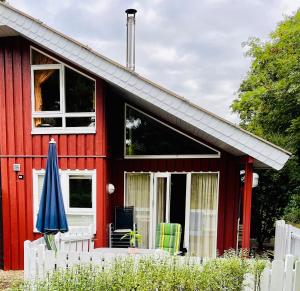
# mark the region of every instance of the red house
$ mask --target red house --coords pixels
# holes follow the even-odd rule
[[[182,242],[190,254],[212,256],[236,245],[239,217],[243,223],[242,247],[249,248],[251,208],[252,176],[254,168],[266,168],[281,169],[290,156],[288,152],[248,132],[193,104],[186,99],[142,77],[130,69],[112,61],[78,42],[48,27],[40,21],[19,11],[7,4],[0,3],[0,158],[1,170],[0,245],[0,256],[4,269],[21,269],[23,265],[23,242],[28,239],[33,240],[40,235],[34,230],[47,153],[48,143],[52,137],[56,140],[58,148],[60,173],[66,211],[70,226],[94,224],[95,247],[108,246],[108,225],[112,220],[112,213],[115,206],[134,205],[137,225],[143,236],[143,247],[154,247],[155,225],[162,221],[179,222],[183,228]],[[240,170],[245,170],[244,187],[241,193]],[[114,184],[115,193],[108,194],[108,184]]]

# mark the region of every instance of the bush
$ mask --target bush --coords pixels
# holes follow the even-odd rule
[[[284,218],[288,224],[289,223],[296,225],[300,225],[300,188],[300,186],[298,190],[299,192],[299,193],[293,195],[288,205],[285,210]]]
[[[262,272],[267,262],[263,260],[252,260],[241,258],[231,254],[224,257],[210,260],[200,265],[198,258],[188,257],[142,258],[136,261],[133,257],[119,258],[115,259],[110,265],[104,267],[92,265],[78,266],[73,267],[66,270],[58,270],[48,275],[45,280],[32,283],[27,282],[20,286],[13,290],[34,290],[43,291],[60,290],[64,291],[69,290],[77,290],[81,291],[96,290],[160,290],[164,291],[177,290],[243,290],[245,277],[247,273],[252,273],[254,278],[259,279]]]

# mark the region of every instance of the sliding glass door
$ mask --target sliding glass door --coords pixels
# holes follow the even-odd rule
[[[217,231],[218,193],[218,173],[210,173],[179,173],[182,178],[186,177],[185,183],[178,183],[178,174],[166,173],[126,173],[125,178],[126,191],[125,200],[125,205],[130,206],[134,206],[135,212],[135,218],[139,233],[142,234],[142,247],[146,248],[150,247],[154,247],[156,228],[158,223],[165,222],[176,222],[181,223],[184,231],[184,245],[187,249],[189,254],[202,257],[216,257]],[[178,209],[181,209],[183,204],[183,211]]]

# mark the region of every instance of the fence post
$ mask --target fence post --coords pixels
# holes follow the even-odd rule
[[[275,236],[274,255],[274,259],[276,260],[280,260],[284,259],[285,254],[285,250],[286,244],[285,246],[286,238],[286,234],[285,221],[283,220],[278,220],[277,222],[276,220],[275,232]]]
[[[31,242],[28,240],[27,239],[24,243],[24,279],[27,280],[29,279],[30,275],[30,248]]]
[[[275,291],[282,291],[283,287],[284,271],[284,264],[283,260],[275,260],[272,262],[271,279],[271,283],[270,290]]]
[[[37,246],[37,274],[39,279],[43,279],[45,274],[44,273],[44,269],[45,251],[45,246],[41,244]]]
[[[285,277],[284,290],[292,290],[293,280],[293,270],[294,260],[295,260],[294,256],[289,254],[289,255],[286,256],[285,263]]]
[[[270,279],[271,271],[269,266],[268,264],[262,273],[261,280],[260,285],[261,283],[261,291],[269,291]]]

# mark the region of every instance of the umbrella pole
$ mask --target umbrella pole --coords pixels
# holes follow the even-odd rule
[[[55,239],[53,234],[44,234],[44,239],[48,250],[54,250],[56,252],[57,250],[55,242]]]

